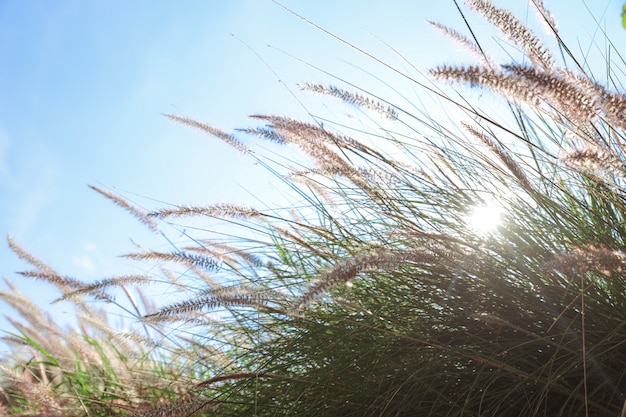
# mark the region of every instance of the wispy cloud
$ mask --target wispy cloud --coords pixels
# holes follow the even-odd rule
[[[76,256],[72,259],[72,264],[76,267],[88,274],[92,274],[95,273],[96,269],[95,265],[90,256],[86,255]]]
[[[93,242],[87,242],[83,244],[82,251],[83,253],[72,258],[72,265],[77,269],[75,273],[84,277],[93,277],[100,267],[102,269],[102,255],[98,249],[97,245]]]

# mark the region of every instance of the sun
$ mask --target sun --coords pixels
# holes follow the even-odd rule
[[[486,234],[493,231],[501,224],[503,208],[497,203],[492,201],[475,207],[473,209],[470,213],[467,223],[471,229],[480,234]]]

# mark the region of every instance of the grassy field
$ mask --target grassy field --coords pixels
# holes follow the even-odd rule
[[[349,85],[303,85],[303,89],[359,112],[358,122],[301,120],[275,115],[252,115],[256,127],[229,133],[179,114],[168,118],[230,144],[271,172],[293,199],[290,207],[266,209],[223,203],[205,207],[169,206],[144,211],[123,197],[99,187],[92,187],[155,231],[168,224],[186,232],[187,242],[174,252],[143,250],[124,256],[149,266],[150,273],[123,275],[89,284],[65,277],[9,239],[13,251],[33,267],[21,275],[54,285],[76,307],[77,329],[62,328],[17,290],[0,293],[0,298],[20,312],[13,336],[5,337],[14,354],[3,359],[0,397],[5,414],[39,416],[285,416],[626,416],[626,195],[624,191],[626,103],[622,81],[624,62],[609,38],[604,41],[606,74],[594,75],[562,40],[553,17],[540,0],[531,1],[546,32],[538,34],[509,12],[483,0],[469,0],[458,10],[471,22],[478,15],[491,25],[493,33],[474,32],[472,25],[455,29],[433,22],[434,29],[474,54],[475,62],[406,71],[371,57],[373,65],[382,65],[443,108],[409,106]],[[109,310],[118,306],[135,323],[124,331],[110,323]],[[178,294],[170,305],[157,305],[148,294],[156,286]],[[506,54],[491,55],[484,40],[495,34]],[[108,309],[95,309],[93,300],[106,301]],[[549,50],[545,38],[557,46]]]

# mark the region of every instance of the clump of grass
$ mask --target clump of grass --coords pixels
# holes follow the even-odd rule
[[[180,349],[164,346],[168,359],[183,358],[184,366],[175,368],[180,399],[141,412],[147,416],[201,412],[207,415],[476,416],[626,416],[626,282],[624,164],[624,95],[598,83],[563,43],[551,14],[539,0],[532,3],[564,54],[562,66],[537,35],[512,14],[485,1],[470,0],[468,6],[487,20],[530,61],[495,64],[473,31],[469,37],[438,23],[434,26],[479,55],[479,64],[439,67],[428,71],[434,83],[389,67],[447,104],[452,125],[427,112],[410,112],[386,100],[337,87],[310,85],[309,89],[379,113],[394,115],[371,132],[355,129],[339,132],[314,120],[302,121],[280,116],[252,116],[264,126],[239,130],[239,134],[296,146],[308,162],[304,167],[265,157],[244,139],[183,116],[167,116],[219,138],[263,164],[281,179],[299,203],[289,210],[266,210],[223,204],[206,207],[169,207],[139,216],[179,227],[180,218],[230,222],[234,243],[201,228],[178,253],[146,252],[128,255],[132,259],[171,265],[159,279],[167,279],[184,293],[177,302],[141,313],[141,323],[163,332],[173,322],[182,327],[170,331],[184,341]],[[37,269],[32,276],[53,281],[72,301],[88,295],[106,299],[115,280],[92,286],[61,277],[36,259],[23,255]],[[493,200],[505,209],[500,224],[484,234],[467,224],[471,212]],[[45,412],[64,408],[55,389],[24,395]],[[490,112],[473,103],[466,85],[497,97],[498,109]],[[135,215],[139,214],[120,197],[102,193]],[[35,331],[48,325],[43,318],[34,317]],[[171,373],[156,373],[163,381],[171,381]]]
[[[118,313],[113,310],[95,309],[90,306],[94,298],[125,309],[108,291],[112,288],[122,289],[128,297],[132,310],[126,310],[127,315],[135,311],[135,317],[154,313],[152,303],[145,299],[143,305],[137,303],[129,288],[134,284],[152,281],[152,277],[140,275],[124,275],[86,284],[72,278],[62,276],[51,267],[28,252],[10,238],[9,245],[18,256],[28,262],[34,269],[19,274],[45,281],[37,285],[52,285],[62,294],[56,301],[69,301],[75,308],[77,330],[59,325],[48,313],[33,303],[8,280],[9,291],[0,292],[0,299],[19,314],[8,319],[16,330],[1,339],[11,350],[11,355],[3,358],[1,367],[0,404],[8,415],[71,416],[102,416],[123,415],[151,411],[154,407],[170,405],[181,413],[167,415],[186,415],[192,408],[203,409],[209,407],[210,401],[197,395],[190,389],[211,366],[206,360],[206,368],[198,367],[195,355],[191,366],[187,362],[188,354],[194,350],[185,343],[176,343],[177,338],[168,339],[162,325],[153,323],[150,331],[146,328],[122,330],[109,323],[109,316]]]

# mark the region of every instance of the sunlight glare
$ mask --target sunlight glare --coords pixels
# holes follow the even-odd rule
[[[468,225],[476,232],[480,234],[486,234],[496,229],[501,223],[502,206],[494,202],[489,202],[487,203],[476,207],[472,210],[468,220]]]

